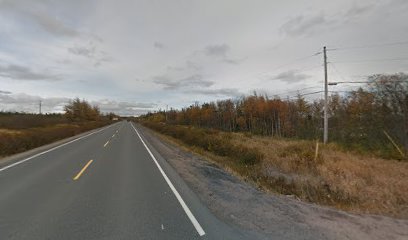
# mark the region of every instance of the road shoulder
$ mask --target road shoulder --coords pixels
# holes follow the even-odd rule
[[[299,201],[291,197],[278,195],[264,192],[236,177],[200,156],[180,147],[173,143],[161,138],[159,134],[139,125],[139,127],[148,141],[178,173],[206,206],[220,219],[225,222],[247,230],[258,232],[271,238],[288,239],[311,239],[406,239],[408,235],[408,220],[396,219],[387,217],[372,215],[351,214],[346,212]]]

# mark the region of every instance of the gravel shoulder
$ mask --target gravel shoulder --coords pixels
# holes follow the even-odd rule
[[[331,208],[303,202],[289,196],[279,195],[262,191],[225,170],[219,167],[204,157],[193,153],[147,128],[140,126],[144,136],[178,173],[216,217],[229,224],[264,235],[271,239],[402,239],[408,239],[408,220],[374,215],[353,214]]]

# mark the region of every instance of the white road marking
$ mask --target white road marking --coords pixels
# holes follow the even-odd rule
[[[165,225],[161,224],[161,229],[164,230],[164,226]]]
[[[136,128],[135,128],[132,123],[131,125],[140,139],[142,143],[147,150],[153,160],[167,183],[179,202],[183,209],[195,228],[199,235],[201,236],[205,235],[205,233],[203,229],[188,207],[176,189],[159,164],[157,160],[140,135]]]
[[[2,168],[0,168],[0,172],[13,167],[30,160],[34,158],[42,155],[49,152],[77,141],[81,139],[85,138],[94,134],[102,131],[114,125],[111,125],[97,131],[93,132],[81,137],[75,139],[63,144],[57,146],[45,151],[41,152],[29,157],[19,161],[11,164]]]
[[[104,144],[104,148],[105,147],[109,144],[109,140]]]

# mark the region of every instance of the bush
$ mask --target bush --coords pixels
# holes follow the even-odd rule
[[[174,125],[168,125],[163,123],[149,122],[142,122],[145,126],[163,134],[179,139],[184,143],[191,146],[198,147],[222,157],[227,157],[231,159],[236,163],[240,165],[254,165],[258,163],[262,160],[263,156],[257,149],[250,148],[240,145],[234,145],[231,141],[231,137],[227,134],[220,134],[220,131],[209,129],[203,129]]]

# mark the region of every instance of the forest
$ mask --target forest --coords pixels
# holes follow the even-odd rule
[[[369,152],[382,157],[393,159],[406,159],[408,151],[408,75],[404,73],[382,74],[369,76],[365,84],[357,89],[344,94],[335,93],[330,96],[328,104],[329,120],[329,141],[334,142],[347,149],[362,152]],[[253,134],[282,138],[309,139],[321,139],[323,134],[323,100],[319,99],[308,101],[301,95],[294,99],[283,99],[276,96],[271,96],[254,94],[237,99],[218,100],[220,101],[192,105],[178,110],[160,111],[144,115],[139,118],[146,121],[159,122],[176,125],[186,125],[204,128],[216,129],[228,132],[245,132]]]

